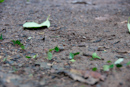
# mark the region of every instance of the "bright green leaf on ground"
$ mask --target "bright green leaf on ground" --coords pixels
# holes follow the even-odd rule
[[[55,49],[49,49],[49,52],[53,51]]]
[[[37,57],[37,54],[32,57],[33,59]]]
[[[91,71],[97,71],[97,68],[95,67],[91,69],[93,70]]]
[[[130,65],[130,61],[126,63],[128,64],[126,65]]]
[[[104,65],[103,68],[104,71],[109,71],[109,65]]]
[[[3,59],[3,62],[7,61],[7,57]]]
[[[114,64],[112,64],[108,66],[110,67],[108,68],[113,68],[114,66]]]
[[[14,41],[16,40],[12,40],[13,44],[16,45],[17,44],[18,45],[22,45],[20,41],[18,40]]]
[[[107,63],[111,63],[110,59],[108,62],[107,60]]]
[[[101,59],[97,54],[96,52],[92,54],[92,58],[96,58]]]
[[[4,2],[4,0],[0,0],[0,3]]]
[[[121,66],[122,68],[122,64],[116,64],[116,67],[120,68]]]
[[[80,52],[77,52],[72,54],[74,54],[74,56],[80,54]]]
[[[72,59],[69,61],[74,62],[77,60]]]
[[[30,56],[26,56],[26,58],[30,59],[32,57]]]
[[[130,16],[128,19],[128,24],[127,25],[129,33],[130,33],[130,22],[129,24]]]
[[[59,48],[57,46],[54,48],[56,52],[59,52]]]
[[[40,24],[33,22],[27,22],[24,24],[23,25],[24,28],[36,28],[45,27],[49,28],[50,27],[50,23],[49,18],[51,16],[48,16],[47,20],[44,22]]]
[[[50,52],[47,53],[48,57],[47,56],[48,60],[51,60],[52,58],[52,53]]]
[[[114,64],[120,64],[122,61],[123,63],[123,60],[125,59],[121,58],[117,60],[116,60]]]
[[[74,58],[74,54],[72,53],[69,54],[69,59],[73,59]]]
[[[0,40],[3,40],[3,37],[1,33]]]
[[[25,47],[26,46],[22,45],[20,46],[23,51],[25,48]]]
[[[28,37],[28,39],[31,39],[33,37]]]

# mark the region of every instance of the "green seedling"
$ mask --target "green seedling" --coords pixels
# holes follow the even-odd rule
[[[116,64],[116,67],[120,68],[121,66],[122,68],[122,64]]]
[[[37,54],[32,57],[34,60],[38,55]]]
[[[48,52],[47,55],[48,56],[47,59],[50,60],[52,59],[52,53],[50,52]]]
[[[130,65],[130,60],[128,63],[127,61],[127,66]]]
[[[77,60],[72,59],[69,61],[74,62]]]
[[[104,65],[103,68],[104,71],[109,71],[110,68],[109,65]]]
[[[95,67],[91,69],[93,70],[91,71],[97,71],[97,68]]]
[[[95,59],[96,58],[101,59],[97,54],[96,52],[92,54],[92,58]]]
[[[30,56],[26,56],[26,58],[31,59],[29,58],[33,58]]]
[[[74,57],[75,56],[81,53],[79,52],[75,52],[77,53],[70,53],[69,55],[69,59],[73,59]]]
[[[25,46],[23,45],[20,46],[22,50],[25,50]]]
[[[53,50],[57,52],[59,52],[59,47],[56,46],[55,48],[51,49],[49,49],[49,52],[52,52]]]
[[[7,61],[7,57],[3,59],[3,62],[6,62]]]
[[[18,40],[14,41],[16,40],[12,40],[13,44],[16,45],[17,44],[18,45],[22,45],[22,43]]]
[[[107,60],[107,63],[111,63],[110,59],[108,62]]]
[[[130,16],[128,19],[128,24],[127,25],[129,33],[130,33],[130,22],[129,24]]]
[[[40,24],[33,22],[27,22],[24,24],[23,25],[24,28],[38,28],[45,27],[49,28],[50,26],[49,16],[50,17],[49,15],[48,17],[45,22],[44,22]]]
[[[59,52],[59,48],[57,46],[53,49],[57,52]]]
[[[4,0],[0,0],[0,3],[4,2]]]
[[[3,37],[1,33],[0,40],[3,40]]]
[[[16,40],[12,40],[12,41],[14,45],[18,45],[22,48],[20,49],[23,49],[24,51],[25,47],[19,40],[14,41]]]

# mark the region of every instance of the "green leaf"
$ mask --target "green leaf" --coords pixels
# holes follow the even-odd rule
[[[120,64],[122,61],[123,63],[123,60],[125,59],[121,58],[117,60],[116,60],[114,64]]]
[[[114,66],[114,64],[112,64],[108,66],[110,67],[108,68],[113,68]]]
[[[92,54],[92,58],[96,58],[101,59],[97,54],[96,52]]]
[[[49,49],[49,52],[53,51],[55,49]]]
[[[23,45],[21,45],[21,49],[24,50],[25,48],[25,46]]]
[[[37,57],[37,54],[32,57],[33,59]]]
[[[46,26],[48,29],[50,27],[50,23],[49,18],[51,16],[48,16],[47,20],[44,22],[40,24],[33,22],[27,22],[24,24],[23,25],[24,28],[38,28]]]
[[[77,60],[72,59],[69,61],[74,62]]]
[[[59,52],[59,48],[57,46],[54,48],[56,52]]]
[[[120,68],[121,66],[122,68],[122,64],[116,64],[116,67]]]
[[[7,57],[3,59],[3,62],[7,61]]]
[[[0,0],[0,3],[4,2],[4,0]]]
[[[28,39],[31,39],[33,37],[28,37]]]
[[[130,33],[130,23],[129,25],[130,16],[128,19],[128,24],[127,25],[129,33]]]
[[[103,68],[104,71],[109,71],[109,65],[104,65]]]
[[[74,53],[73,52],[74,56],[80,54],[80,52],[76,52],[78,53]]]
[[[48,57],[47,56],[48,60],[51,60],[52,58],[52,53],[50,52],[47,53]]]
[[[97,68],[95,67],[91,69],[93,70],[91,71],[97,71]]]
[[[26,58],[30,59],[32,57],[30,56],[26,56]]]
[[[74,58],[74,54],[72,53],[70,53],[69,56],[70,59],[73,59]]]
[[[127,66],[130,65],[130,60],[128,63],[127,61]]]
[[[107,60],[107,63],[111,63],[110,59],[108,62]]]
[[[3,40],[3,37],[1,33],[0,40]]]

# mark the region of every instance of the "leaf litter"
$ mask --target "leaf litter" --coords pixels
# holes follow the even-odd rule
[[[52,70],[52,73],[55,73],[59,75],[62,74],[64,74],[68,76],[74,80],[77,81],[88,84],[93,85],[100,81],[104,81],[106,77],[106,76],[101,74],[101,73],[93,71],[85,70],[71,69],[69,71],[65,70],[60,70],[58,71]]]

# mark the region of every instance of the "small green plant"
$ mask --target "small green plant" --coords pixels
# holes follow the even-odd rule
[[[6,62],[7,61],[7,57],[3,59],[3,62]]]
[[[49,52],[47,54],[47,59],[50,60],[51,60],[53,55],[51,54],[53,53]]]
[[[109,71],[112,67],[113,69],[115,65],[117,68],[123,67],[122,66],[121,62],[125,61],[123,60],[125,59],[121,58],[117,60],[116,60],[114,64],[108,65],[104,65],[103,68],[104,71]],[[130,63],[129,61],[128,63]]]
[[[97,54],[96,52],[92,54],[92,58],[95,59],[95,58],[100,59],[101,59]]]
[[[32,57],[30,56],[26,56],[26,58],[30,59]]]
[[[3,37],[1,33],[0,40],[3,40]]]
[[[58,46],[54,47],[56,48],[50,49],[49,50],[47,53],[47,58],[48,60],[52,60],[53,54],[52,56],[52,51],[59,52],[60,50]]]
[[[14,45],[18,45],[22,48],[20,49],[23,49],[24,51],[25,47],[19,40],[12,40],[12,41]]]
[[[80,52],[75,52],[77,53],[70,53],[69,55],[69,59],[73,59],[76,55],[80,54]]]
[[[91,71],[97,71],[97,68],[95,67],[91,69],[93,70]]]
[[[107,63],[111,63],[110,59],[108,62],[107,60]]]
[[[69,61],[74,62],[77,60],[72,59]]]
[[[0,0],[0,3],[4,2],[4,0]]]

